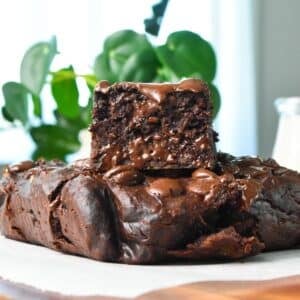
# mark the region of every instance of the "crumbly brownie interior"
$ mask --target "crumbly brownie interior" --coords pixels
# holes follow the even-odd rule
[[[215,158],[215,148],[214,144],[216,136],[211,127],[212,106],[210,101],[208,88],[203,83],[203,88],[199,91],[173,91],[167,92],[156,99],[155,96],[144,93],[135,84],[114,84],[104,93],[100,90],[95,92],[95,101],[93,113],[93,122],[91,127],[92,137],[92,158],[100,163],[102,171],[117,165],[130,164],[140,169],[192,168],[199,167],[213,168]]]

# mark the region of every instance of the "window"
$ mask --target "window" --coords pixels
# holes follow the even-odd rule
[[[53,70],[72,63],[77,72],[89,72],[94,58],[101,49],[102,43],[106,36],[117,30],[129,28],[140,32],[144,31],[143,20],[151,15],[151,6],[155,1],[131,0],[127,1],[107,0],[80,0],[76,1],[66,0],[26,0],[22,1],[14,0],[0,1],[0,26],[8,30],[3,30],[2,45],[0,60],[0,83],[11,80],[19,80],[19,66],[25,50],[32,44],[40,40],[47,40],[53,35],[57,36],[59,50],[61,54],[54,59]],[[253,43],[252,0],[203,0],[199,1],[189,0],[170,0],[159,38],[148,37],[156,44],[164,40],[170,32],[186,29],[194,31],[211,42],[216,50],[218,61],[218,71],[216,83],[220,90],[222,97],[221,111],[215,123],[216,129],[220,134],[219,149],[236,154],[255,154],[256,150],[255,105],[254,71],[253,67],[254,59]],[[32,144],[29,137],[20,129],[11,128],[0,132],[1,145],[5,145],[0,148],[0,157],[2,162],[11,162],[29,158],[32,148]],[[2,127],[7,125],[3,120],[1,122]],[[2,94],[0,101],[3,103]]]

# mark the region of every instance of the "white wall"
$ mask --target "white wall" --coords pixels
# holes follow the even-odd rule
[[[273,103],[274,99],[283,96],[300,96],[300,0],[256,0],[257,24],[256,23],[257,34],[257,98],[258,120],[258,153],[264,156],[270,156],[271,154],[277,128],[278,118]],[[299,143],[300,141],[300,132],[299,134]]]

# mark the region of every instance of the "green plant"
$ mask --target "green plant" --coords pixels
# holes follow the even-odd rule
[[[95,77],[91,75],[81,75],[75,74],[72,66],[53,72],[50,71],[51,64],[57,52],[56,40],[54,36],[49,42],[40,42],[32,46],[25,54],[22,61],[20,71],[20,82],[8,82],[4,84],[2,88],[5,104],[2,108],[3,117],[8,121],[23,127],[31,136],[36,146],[36,148],[32,155],[33,160],[40,157],[48,159],[56,158],[65,159],[68,154],[78,151],[80,147],[78,136],[79,131],[89,125],[90,121],[91,98],[87,105],[83,107],[79,106],[79,93],[77,85],[76,78],[82,77],[86,81],[87,87],[91,91],[96,81]],[[47,99],[42,97],[42,92],[46,85],[50,86],[53,98],[56,104],[56,108],[53,112],[54,120],[51,124],[44,122],[43,105]]]
[[[212,46],[198,35],[192,32],[186,31],[180,31],[170,34],[165,44],[159,46],[155,46],[150,43],[145,35],[139,34],[130,30],[125,30],[114,33],[106,39],[102,53],[96,57],[94,68],[94,73],[98,80],[106,79],[112,82],[119,81],[138,81],[143,82],[152,81],[156,82],[173,81],[177,81],[185,77],[193,77],[203,79],[209,83],[212,93],[214,105],[214,114],[216,115],[220,105],[220,97],[217,89],[212,82],[216,73],[216,58]]]
[[[217,89],[213,83],[216,71],[216,58],[213,49],[209,43],[193,32],[181,31],[170,34],[165,44],[159,46],[155,46],[149,42],[146,35],[137,33],[131,30],[122,30],[111,35],[105,40],[102,52],[96,57],[93,69],[93,74],[77,74],[72,66],[55,71],[51,71],[51,64],[57,53],[56,39],[52,38],[49,42],[41,42],[34,45],[24,54],[20,70],[20,82],[6,82],[2,88],[5,104],[2,108],[2,115],[6,120],[24,128],[31,136],[36,146],[35,152],[31,155],[35,159],[41,157],[48,159],[56,158],[65,159],[67,155],[78,151],[80,147],[78,136],[80,130],[87,128],[90,122],[90,113],[92,102],[92,92],[97,80],[105,79],[111,82],[122,81],[159,82],[170,81],[177,81],[185,77],[192,77],[204,79],[210,86],[214,108],[214,116],[218,112],[220,105],[220,97]],[[56,107],[53,112],[54,120],[51,124],[44,121],[43,106],[47,100],[41,92],[46,88],[50,88]],[[79,105],[79,92],[77,84],[78,79],[84,80],[90,92],[90,96],[87,105],[83,107]]]

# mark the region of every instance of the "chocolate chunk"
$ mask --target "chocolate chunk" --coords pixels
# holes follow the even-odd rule
[[[142,183],[144,180],[144,175],[136,169],[130,166],[118,166],[114,168],[113,168],[104,174],[104,178],[106,178],[118,184],[127,185],[136,185]]]
[[[214,173],[206,169],[200,168],[196,170],[192,173],[192,177],[195,178],[209,178],[211,179],[219,177]]]
[[[147,189],[148,193],[155,196],[156,195],[162,197],[174,196],[175,197],[184,194],[185,190],[184,187],[181,182],[177,179],[165,178],[161,178],[163,179],[156,179],[155,181],[151,182],[148,188]]]
[[[34,161],[28,160],[20,163],[9,166],[7,169],[8,172],[12,173],[25,171],[29,169],[34,167],[35,165]]]
[[[192,192],[199,194],[205,195],[209,193],[209,192],[213,190],[214,186],[220,184],[220,180],[216,178],[199,178],[197,179],[191,180],[188,184],[188,185],[187,189]]]

